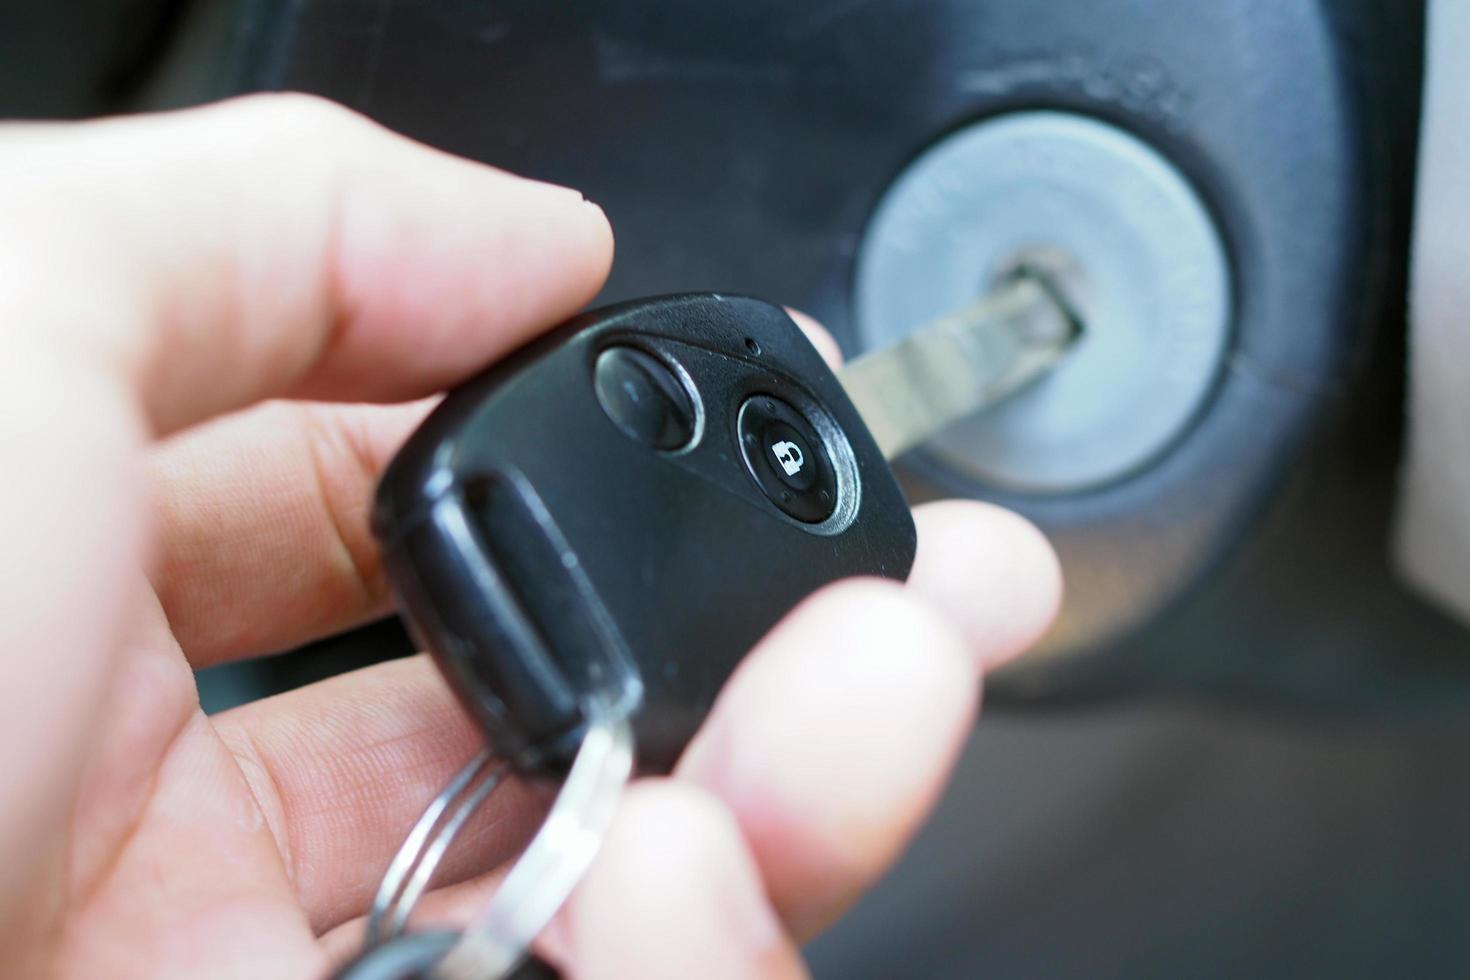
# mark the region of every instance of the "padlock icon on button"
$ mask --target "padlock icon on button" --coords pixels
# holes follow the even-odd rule
[[[804,458],[801,450],[795,443],[783,440],[771,445],[771,450],[787,476],[794,476],[800,472],[804,464]]]

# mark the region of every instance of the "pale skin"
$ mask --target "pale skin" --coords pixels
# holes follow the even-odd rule
[[[7,465],[0,481],[0,753],[6,778],[0,814],[0,913],[7,974],[72,977],[321,977],[354,947],[376,878],[426,800],[476,750],[478,738],[425,657],[390,662],[208,718],[200,711],[191,669],[282,650],[387,613],[390,600],[365,517],[378,472],[438,393],[585,305],[599,290],[612,260],[612,234],[602,212],[579,195],[423,149],[324,102],[278,95],[152,118],[0,129],[0,441]],[[1022,519],[977,503],[918,507],[920,551],[909,583],[838,582],[795,608],[740,667],[673,776],[632,785],[599,858],[539,948],[572,977],[800,977],[799,944],[833,921],[893,863],[935,802],[976,714],[981,674],[1032,644],[1053,617],[1061,588],[1053,553]],[[519,788],[499,797],[451,859],[424,916],[450,920],[470,914],[535,823],[543,798]]]

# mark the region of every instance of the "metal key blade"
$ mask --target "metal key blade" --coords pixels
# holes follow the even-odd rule
[[[858,357],[843,368],[838,377],[886,458],[890,460],[923,443],[954,422],[969,417],[1019,391],[1053,367],[1081,334],[1081,324],[1048,281],[1023,270],[975,303],[923,327],[895,345]]]

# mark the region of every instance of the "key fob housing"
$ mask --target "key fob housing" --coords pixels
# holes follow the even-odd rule
[[[581,737],[585,699],[598,695],[633,714],[641,771],[669,770],[741,658],[794,604],[827,582],[850,576],[907,577],[917,539],[911,513],[896,480],[834,374],[781,308],[750,298],[703,294],[634,301],[580,315],[450,393],[394,458],[380,484],[373,518],[389,577],[409,629],[430,654],[494,746],[527,770],[556,769],[569,759]]]

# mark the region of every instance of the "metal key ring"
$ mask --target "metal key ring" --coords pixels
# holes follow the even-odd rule
[[[472,922],[432,974],[438,980],[482,980],[506,975],[522,961],[532,942],[557,913],[590,865],[612,820],[621,790],[633,773],[633,735],[627,716],[597,699],[583,706],[588,727],[566,778],[538,832],[514,864],[484,910]],[[498,786],[508,769],[507,763],[486,750],[468,764],[427,807],[388,867],[369,914],[367,941],[370,948],[399,935],[453,839],[471,815]]]
[[[509,765],[486,749],[464,767],[429,804],[407,836],[386,870],[369,912],[365,940],[370,949],[402,934],[413,910],[429,885],[431,877],[457,834],[467,820],[504,778]],[[461,802],[450,812],[450,807],[458,798]]]

